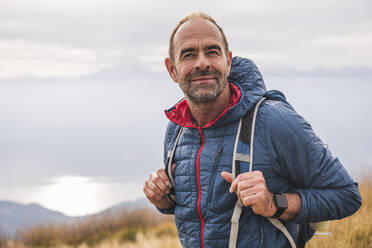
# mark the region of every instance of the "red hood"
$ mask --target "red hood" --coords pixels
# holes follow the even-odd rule
[[[165,111],[165,113],[168,119],[173,122],[181,126],[191,128],[197,128],[199,127],[192,122],[191,113],[190,109],[185,98],[183,100],[176,104],[174,107],[167,111]],[[203,128],[207,128],[211,126],[215,123],[232,107],[238,103],[241,97],[241,92],[239,88],[234,84],[233,83],[229,83],[229,84],[231,91],[231,97],[229,103],[224,110],[216,119],[209,122],[202,127]]]

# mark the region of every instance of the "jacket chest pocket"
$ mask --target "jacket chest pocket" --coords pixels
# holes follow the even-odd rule
[[[224,156],[221,154],[215,161],[213,171],[209,185],[208,190],[208,199],[207,197],[208,204],[208,208],[217,213],[221,214],[231,210],[235,203],[237,199],[236,195],[234,193],[230,193],[229,190],[231,184],[226,181],[226,180],[222,178],[221,173],[224,171],[231,172],[231,162],[229,164],[221,158]]]
[[[213,182],[211,182],[211,185],[209,189],[208,196],[208,208],[212,210],[214,212],[218,214],[222,214],[232,210],[237,200],[236,194],[235,193],[231,193],[229,192],[230,184],[221,177],[221,172],[225,170],[219,170],[215,173],[216,175]]]

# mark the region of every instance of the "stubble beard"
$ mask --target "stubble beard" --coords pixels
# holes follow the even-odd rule
[[[221,73],[213,69],[211,70],[207,70],[194,73],[189,73],[184,80],[179,77],[179,85],[181,89],[184,93],[187,98],[197,104],[202,104],[209,103],[214,101],[221,95],[225,88],[227,84],[227,78],[226,73],[221,74]],[[207,85],[196,85],[192,83],[192,79],[199,76],[212,76],[216,80],[216,84],[205,86]]]

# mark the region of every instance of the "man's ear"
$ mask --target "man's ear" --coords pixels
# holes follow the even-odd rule
[[[230,73],[232,58],[232,52],[230,51],[228,51],[227,58],[228,72],[229,73]]]
[[[172,79],[175,83],[178,83],[178,79],[176,69],[170,57],[167,57],[165,60],[165,64],[168,71]]]

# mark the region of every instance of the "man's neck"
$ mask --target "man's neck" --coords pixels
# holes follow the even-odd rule
[[[198,103],[194,102],[188,98],[186,96],[186,100],[190,109],[192,117],[195,121],[198,126],[201,127],[205,125],[211,121],[216,119],[224,110],[228,105],[230,101],[231,94],[229,85],[226,85],[225,89],[224,90],[219,97],[213,101],[206,103]]]

